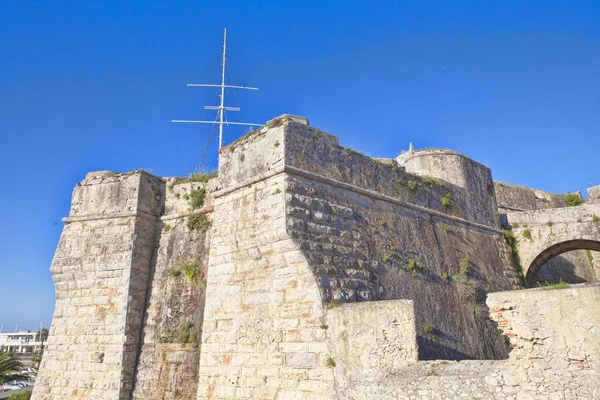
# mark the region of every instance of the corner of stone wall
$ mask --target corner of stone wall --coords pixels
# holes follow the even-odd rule
[[[128,399],[131,395],[141,333],[141,327],[154,252],[156,220],[164,205],[164,186],[161,179],[141,171],[123,174],[103,171],[88,174],[75,188],[69,217],[65,218],[65,224],[51,267],[56,290],[56,306],[48,341],[33,395],[33,399],[54,399],[75,398],[98,399],[103,398]]]
[[[514,291],[489,293],[486,301],[490,309],[490,318],[496,322],[503,335],[509,339],[512,350],[509,356],[512,362],[536,362],[566,369],[589,369],[594,367],[600,354],[600,342],[597,337],[597,328],[600,324],[600,284],[572,285],[565,289],[542,288]]]

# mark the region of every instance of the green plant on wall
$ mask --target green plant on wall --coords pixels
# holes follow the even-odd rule
[[[529,229],[525,229],[522,233],[523,238],[531,240],[532,239],[532,235],[530,230]]]
[[[186,277],[190,279],[191,281],[195,283],[197,278],[197,272],[198,265],[196,264],[185,264],[183,267]]]
[[[427,323],[423,325],[423,332],[426,334],[431,334],[433,331],[433,325],[428,323]]]
[[[590,250],[588,249],[587,248],[586,253],[587,257],[591,267],[593,268],[594,266],[594,259],[592,254]]]
[[[575,193],[570,193],[570,192],[564,195],[564,196],[567,202],[567,205],[570,207],[578,206],[582,204],[583,200],[579,194]]]
[[[453,207],[453,198],[451,193],[447,191],[446,195],[443,196],[441,200],[442,204],[445,208],[449,209]]]
[[[195,190],[190,193],[189,198],[190,203],[191,207],[195,209],[204,205],[204,203],[206,192],[204,188],[200,188],[202,189]]]
[[[187,226],[189,230],[197,230],[203,233],[207,231],[210,227],[210,223],[207,218],[205,214],[201,213],[193,213],[188,216]]]
[[[413,276],[414,276],[418,273],[423,273],[427,270],[417,261],[419,260],[412,259],[408,259],[407,262],[406,266],[409,271],[411,271],[412,275]]]
[[[467,275],[469,266],[469,258],[470,257],[466,256],[460,261],[459,266],[460,274],[463,276]]]
[[[520,280],[522,286],[525,287],[526,283],[524,276],[523,270],[517,248],[516,239],[514,234],[511,230],[507,229],[502,229],[503,235],[506,242],[510,249],[514,268]]]
[[[200,173],[192,174],[188,177],[178,177],[174,179],[170,187],[172,189],[174,185],[194,182],[205,183],[214,178],[218,177],[218,171],[214,171],[209,173]]]
[[[334,368],[336,366],[336,362],[335,361],[331,356],[328,356],[326,360],[326,366],[330,368]]]

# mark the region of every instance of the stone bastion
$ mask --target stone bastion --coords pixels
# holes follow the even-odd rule
[[[600,398],[598,369],[600,306],[600,287],[595,283],[529,289],[538,273],[547,273],[542,264],[565,248],[595,255],[600,246],[598,189],[594,187],[584,208],[567,207],[565,196],[493,181],[490,169],[454,151],[437,149],[412,150],[394,159],[374,159],[339,144],[338,138],[308,125],[308,119],[284,114],[221,150],[218,172],[182,178],[160,178],[143,171],[89,173],[73,192],[72,204],[51,267],[56,290],[56,304],[50,334],[32,398],[39,399],[405,399],[487,398],[528,399]],[[585,274],[575,268],[571,273],[593,283],[600,268],[586,259]],[[550,220],[562,229],[553,236],[542,229]],[[524,233],[523,220],[535,225],[534,235]],[[549,268],[560,276],[561,266]]]

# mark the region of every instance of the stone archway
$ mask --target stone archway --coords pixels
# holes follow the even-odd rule
[[[535,282],[537,273],[542,265],[543,265],[554,257],[567,252],[575,250],[583,250],[600,251],[600,241],[581,239],[573,239],[553,244],[542,251],[531,261],[526,270],[525,278],[528,285],[533,286]]]

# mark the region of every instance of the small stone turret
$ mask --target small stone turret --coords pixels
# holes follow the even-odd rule
[[[429,149],[414,150],[411,142],[409,151],[404,153],[397,157],[397,162],[405,168],[406,172],[417,175],[426,176],[444,181],[464,189],[472,208],[485,213],[489,222],[494,223],[494,213],[497,208],[492,177],[490,169],[462,154],[452,150],[435,148]]]

